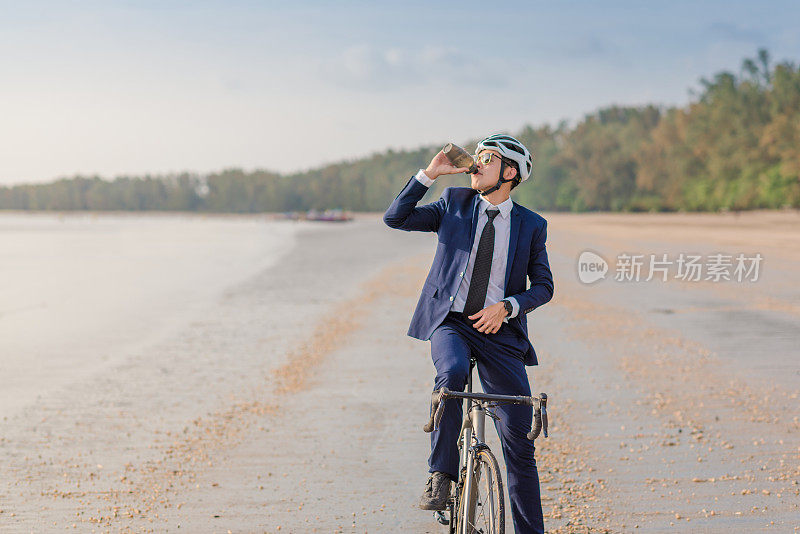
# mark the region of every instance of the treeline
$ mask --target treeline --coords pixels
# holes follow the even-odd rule
[[[725,71],[701,81],[702,89],[687,107],[666,109],[650,106],[640,108],[612,107],[588,116],[574,127],[525,129],[519,139],[536,148],[537,185],[532,189],[519,188],[518,198],[525,204],[540,209],[581,211],[590,210],[688,210],[697,211],[800,207],[800,68],[786,61],[771,68],[768,53],[760,49],[757,58],[744,60],[739,76]]]
[[[609,107],[587,116],[576,125],[529,127],[513,134],[534,151],[533,179],[515,190],[514,199],[536,210],[585,211],[664,211],[681,210],[704,211],[800,207],[800,68],[789,61],[771,66],[767,51],[761,49],[756,58],[744,60],[740,73],[720,72],[711,79],[701,79],[701,88],[688,106],[680,108],[646,107]],[[75,177],[46,184],[0,187],[0,208],[46,210],[168,210],[251,213],[336,208],[357,211],[382,211],[416,170],[425,167],[440,146],[407,151],[387,151],[362,159],[328,165],[307,172],[285,175],[264,171],[246,172],[234,169],[208,175],[185,174],[170,176],[120,177],[110,182],[97,177]],[[435,198],[446,185],[467,185],[464,175],[439,179],[428,195]],[[477,140],[471,140],[464,145],[471,149]]]

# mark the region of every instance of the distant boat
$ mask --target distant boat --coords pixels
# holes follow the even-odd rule
[[[340,209],[330,209],[321,212],[316,210],[309,210],[303,218],[306,220],[328,222],[344,222],[353,220],[352,215]]]
[[[351,214],[340,209],[332,209],[322,211],[314,210],[310,210],[306,212],[287,212],[275,217],[291,220],[304,220],[326,222],[344,222],[353,220],[353,216]]]

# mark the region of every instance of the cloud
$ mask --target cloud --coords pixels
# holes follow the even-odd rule
[[[402,65],[406,58],[406,55],[403,50],[397,48],[388,49],[388,50],[383,54],[388,64],[393,65]]]
[[[380,48],[370,45],[356,45],[344,49],[331,60],[325,63],[321,70],[327,79],[345,88],[372,91],[428,84],[447,85],[469,84],[496,87],[507,86],[509,79],[509,70],[502,69],[502,59],[494,58],[478,63],[470,61],[465,54],[455,47],[430,45],[417,48],[405,49],[396,47]]]
[[[362,46],[351,47],[345,50],[334,64],[343,76],[355,81],[362,82],[379,78],[386,65],[382,58],[376,54],[372,48],[363,44]]]
[[[602,56],[610,55],[614,48],[608,42],[603,40],[595,34],[589,34],[574,39],[567,43],[560,49],[560,53],[567,57],[575,59],[595,58]]]
[[[766,36],[763,31],[751,27],[747,27],[740,25],[722,22],[718,22],[710,25],[709,30],[712,34],[721,39],[729,41],[751,43],[759,44],[765,42]]]

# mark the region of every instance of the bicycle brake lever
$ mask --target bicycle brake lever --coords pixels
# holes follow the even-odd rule
[[[485,409],[485,415],[497,421],[499,421],[501,420],[500,416],[496,415],[495,413],[487,409]]]
[[[548,437],[548,423],[547,406],[546,408],[547,402],[547,394],[542,392],[540,396],[541,398],[541,407],[542,427],[545,439]]]

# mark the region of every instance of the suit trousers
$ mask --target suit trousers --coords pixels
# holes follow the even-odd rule
[[[476,359],[478,374],[485,393],[511,395],[530,395],[530,388],[523,359],[529,343],[505,323],[496,334],[485,334],[477,331],[461,313],[451,311],[430,337],[432,358],[436,371],[435,390],[442,387],[463,392],[467,383],[470,355]],[[492,410],[501,418],[494,423],[500,438],[507,471],[507,485],[515,532],[519,534],[544,533],[539,479],[534,453],[534,444],[526,437],[531,428],[533,411],[531,406],[505,405]],[[447,474],[453,481],[457,480],[459,459],[457,443],[462,423],[462,402],[447,400],[439,428],[431,434],[430,472],[439,471]]]

